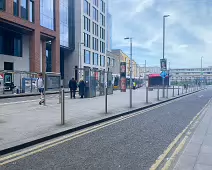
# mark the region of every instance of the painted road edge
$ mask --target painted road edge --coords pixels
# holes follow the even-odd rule
[[[162,153],[151,167],[150,170],[157,170],[159,166],[163,163],[168,154],[172,151],[175,146],[176,148],[177,143],[182,139],[183,135],[185,135],[196,121],[203,112],[204,114],[205,109],[207,109],[207,108],[212,101],[212,99],[210,99],[207,103],[201,110],[192,120],[186,127],[172,142],[163,153],[163,155]],[[182,140],[176,149],[176,151],[172,154],[174,154],[178,153],[181,148],[182,150],[182,147],[185,143],[187,138],[186,138]],[[168,161],[167,161],[163,168],[163,170],[166,170],[170,162]]]

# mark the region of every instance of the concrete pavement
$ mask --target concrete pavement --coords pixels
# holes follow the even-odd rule
[[[2,164],[1,170],[29,170],[27,169],[39,170],[46,169],[64,170],[77,169],[84,170],[109,169],[107,170],[120,169],[147,170],[164,151],[175,138],[189,123],[205,105],[211,98],[211,94],[212,90],[205,90],[174,101],[168,104],[156,107],[151,110],[137,112],[135,113],[107,123],[107,125],[101,124],[95,126],[87,129],[83,132],[75,134],[70,134],[64,141],[64,137],[59,138],[57,142],[55,140],[47,142],[45,147],[36,146],[7,156],[6,162]]]
[[[46,102],[46,106],[42,106],[38,105],[39,99],[11,102],[4,103],[0,103],[0,135],[1,133],[0,142],[0,150],[6,149],[15,146],[47,136],[67,130],[73,128],[92,122],[125,112],[138,108],[146,106],[145,99],[146,92],[144,88],[141,89],[133,90],[133,108],[131,109],[129,107],[129,92],[123,93],[119,91],[115,91],[113,95],[108,95],[108,114],[105,114],[105,97],[103,96],[90,99],[69,99],[68,94],[65,99],[65,126],[60,125],[61,111],[60,104],[58,104],[59,99],[56,95],[51,98],[47,98]],[[157,90],[149,91],[149,100],[150,104],[157,103]],[[169,98],[172,98],[172,89],[170,89]],[[167,99],[159,99],[162,101]],[[177,94],[177,88],[176,90],[175,94]]]

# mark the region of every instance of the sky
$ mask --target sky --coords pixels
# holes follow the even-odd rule
[[[201,56],[203,56],[203,67],[212,66],[212,0],[109,0],[109,11],[112,15],[112,49],[120,49],[129,56],[130,52],[129,44],[129,40],[124,40],[125,37],[133,37],[133,59],[140,65],[144,64],[145,59],[147,62],[147,66],[160,66],[160,58],[162,58],[163,27],[163,15],[171,15],[166,19],[165,26],[166,29],[165,34],[165,56],[170,64],[171,68],[182,68],[201,67]]]

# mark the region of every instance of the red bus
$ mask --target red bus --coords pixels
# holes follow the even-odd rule
[[[162,86],[163,85],[163,81],[161,76],[159,75],[161,74],[149,74],[148,77],[148,86],[151,87],[158,86]],[[167,75],[165,79],[165,83],[164,81],[165,86],[169,85],[169,76]]]

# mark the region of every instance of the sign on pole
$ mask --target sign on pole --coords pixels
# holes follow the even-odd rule
[[[160,75],[164,80],[165,78],[167,75],[168,74],[164,71],[162,71]]]
[[[121,92],[126,92],[126,62],[121,62],[120,65],[120,86]]]
[[[162,71],[167,71],[167,59],[160,59],[161,72]]]

